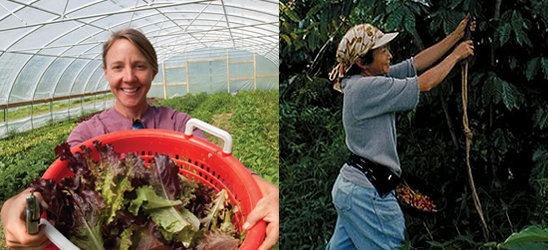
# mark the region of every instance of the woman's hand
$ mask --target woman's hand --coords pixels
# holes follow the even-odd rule
[[[253,173],[253,176],[260,188],[263,195],[263,198],[259,200],[256,207],[248,214],[247,219],[243,226],[244,231],[250,228],[258,221],[263,220],[267,223],[266,232],[266,238],[258,249],[259,250],[265,250],[270,249],[275,246],[279,238],[279,188]]]
[[[472,55],[474,55],[474,47],[473,42],[472,40],[468,40],[461,43],[456,47],[452,53],[454,55],[458,58],[459,61],[468,57]]]
[[[1,219],[7,246],[13,249],[43,249],[51,243],[45,234],[45,225],[40,225],[38,233],[33,235],[27,233],[26,222],[24,211],[26,204],[26,197],[30,195],[30,187],[18,195],[11,198],[4,203],[1,212]],[[40,193],[34,191],[34,194],[41,203],[44,210],[49,206],[44,202]]]
[[[456,34],[459,39],[460,39],[465,36],[465,31],[467,24],[471,19],[471,15],[467,15],[459,24],[455,29],[453,32]],[[470,24],[470,31],[473,32],[475,31],[476,27],[476,22],[477,21],[473,20],[472,21]]]

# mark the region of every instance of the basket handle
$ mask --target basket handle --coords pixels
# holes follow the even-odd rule
[[[51,224],[50,224],[48,220],[41,218],[39,223],[47,225],[46,226],[45,233],[52,243],[56,245],[59,249],[64,250],[81,250],[71,242],[62,234]]]
[[[189,136],[193,135],[193,131],[194,127],[198,127],[198,128],[216,136],[224,140],[224,143],[223,152],[227,154],[231,154],[232,144],[232,139],[230,134],[226,131],[209,124],[202,121],[198,119],[192,118],[186,124],[185,132],[184,133]]]

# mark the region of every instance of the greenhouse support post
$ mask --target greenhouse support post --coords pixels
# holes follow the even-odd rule
[[[166,77],[165,70],[165,66],[164,62],[162,62],[162,66],[163,80],[164,95],[164,99],[167,99],[167,91],[166,82],[165,75]]]
[[[185,54],[185,62],[186,76],[187,90],[187,94],[190,93],[189,86],[189,79],[188,62],[188,56],[186,51]]]
[[[227,71],[227,85],[228,91],[226,92],[230,93],[230,86],[229,69],[229,50],[227,47],[226,51]]]

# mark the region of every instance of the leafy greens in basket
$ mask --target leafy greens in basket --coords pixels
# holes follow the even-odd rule
[[[30,185],[41,193],[49,208],[46,212],[49,219],[58,230],[81,249],[192,249],[196,250],[213,249],[237,249],[243,239],[232,222],[234,213],[225,190],[218,192],[202,183],[196,183],[180,175],[178,166],[166,155],[155,155],[150,166],[146,167],[143,159],[132,153],[128,153],[124,159],[120,160],[120,155],[114,151],[112,145],[103,145],[95,140],[94,145],[102,161],[96,162],[90,158],[91,149],[85,145],[81,147],[82,153],[78,152],[73,155],[67,142],[59,146],[55,150],[62,160],[68,160],[68,166],[76,175],[72,177],[65,177],[57,184],[52,180],[36,179]]]

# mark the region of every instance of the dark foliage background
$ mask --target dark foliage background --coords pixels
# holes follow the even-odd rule
[[[282,46],[280,70],[280,114],[281,232],[280,244],[286,249],[324,249],[333,231],[336,215],[331,199],[331,187],[348,152],[345,146],[341,115],[342,96],[332,88],[327,76],[335,62],[335,50],[340,39],[349,28],[358,23],[370,22],[385,32],[400,31],[400,36],[390,44],[395,63],[406,59],[445,37],[470,12],[476,13],[478,28],[474,35],[475,53],[469,64],[469,99],[468,114],[474,138],[472,143],[471,160],[476,187],[490,231],[488,239],[483,236],[479,217],[474,207],[466,173],[464,136],[462,130],[461,75],[458,65],[441,85],[427,93],[422,93],[419,106],[411,111],[398,114],[398,148],[403,170],[407,178],[417,180],[417,185],[439,195],[440,212],[434,215],[418,217],[406,215],[408,238],[405,249],[469,249],[490,248],[489,242],[502,242],[512,234],[531,224],[546,228],[548,209],[546,180],[548,172],[548,0],[493,1],[483,0],[449,0],[435,1],[419,0],[365,1],[339,0],[317,0],[285,1],[280,2],[280,42]],[[511,249],[509,244],[499,246]]]

